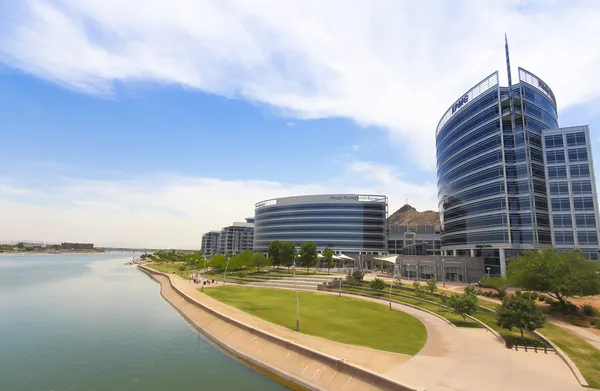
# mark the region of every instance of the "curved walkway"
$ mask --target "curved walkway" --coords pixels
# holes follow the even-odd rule
[[[261,320],[242,311],[226,305],[201,293],[196,285],[174,275],[173,280],[177,287],[193,298],[243,322],[281,337],[337,357],[343,358],[350,362],[376,371],[405,384],[410,384],[431,391],[527,391],[533,390],[556,391],[574,391],[583,389],[568,368],[557,355],[509,350],[501,346],[495,337],[485,329],[455,328],[435,316],[419,310],[396,303],[391,304],[394,309],[403,311],[419,319],[425,324],[428,331],[428,339],[422,351],[413,357],[354,346],[346,345],[295,332],[286,328]],[[388,302],[370,298],[351,296],[360,299],[373,301],[388,306]],[[218,289],[217,285],[206,289]]]

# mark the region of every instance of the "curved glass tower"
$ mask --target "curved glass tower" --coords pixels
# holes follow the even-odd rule
[[[304,242],[313,241],[320,252],[328,246],[337,252],[360,254],[384,254],[387,249],[387,197],[379,195],[335,194],[333,195],[317,195],[286,197],[259,202],[255,205],[254,252],[266,252],[269,244],[274,240],[294,242],[298,248]]]
[[[513,85],[509,76],[509,87],[499,86],[498,72],[493,73],[457,99],[440,120],[436,130],[436,148],[442,251],[447,255],[484,256],[487,270],[490,274],[505,274],[505,258],[516,255],[523,250],[557,245],[554,233],[554,214],[558,212],[552,205],[553,199],[550,193],[551,182],[556,179],[554,163],[570,164],[563,151],[555,151],[547,145],[546,135],[574,133],[574,128],[559,129],[556,100],[552,91],[544,81],[524,69],[518,68],[519,82]],[[590,195],[596,194],[588,135],[586,126],[582,131],[586,148],[585,159],[593,186],[588,186]],[[562,204],[572,212],[574,208],[573,199]],[[566,180],[563,189],[572,199],[573,195]],[[565,244],[566,248],[579,247],[576,240]],[[588,212],[596,215],[597,206],[593,206]]]

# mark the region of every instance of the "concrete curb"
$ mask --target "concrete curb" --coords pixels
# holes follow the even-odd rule
[[[537,331],[533,332],[539,336],[548,343],[554,348],[556,352],[563,361],[570,369],[582,387],[589,387],[589,385],[574,362],[554,343],[549,339]]]
[[[336,358],[290,341],[273,335],[257,328],[247,325],[221,313],[195,300],[177,288],[172,281],[171,276],[140,265],[137,267],[150,276],[159,275],[165,276],[169,279],[170,285],[174,290],[188,302],[222,320],[271,342],[312,359],[319,361],[334,368],[339,372],[355,377],[384,390],[413,391],[426,391],[423,389],[401,384],[383,375],[371,371],[353,364],[348,363]],[[322,391],[322,388],[309,384],[305,381],[271,366],[271,365],[241,352],[236,349],[232,348],[213,336],[206,332],[200,327],[196,327],[220,346],[234,354],[258,366],[266,369],[285,379],[300,385],[308,389],[316,391]],[[190,322],[190,318],[184,314],[185,318]]]

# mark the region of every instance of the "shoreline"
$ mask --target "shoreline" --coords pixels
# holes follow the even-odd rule
[[[335,391],[382,390],[415,391],[420,389],[404,385],[376,372],[299,344],[291,340],[287,340],[223,314],[203,303],[196,301],[175,286],[170,276],[142,266],[137,268],[161,284],[161,295],[188,321],[208,339],[241,361],[275,376],[295,385],[301,389],[320,391],[329,390]]]

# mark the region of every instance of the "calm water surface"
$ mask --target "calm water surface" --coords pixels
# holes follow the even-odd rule
[[[64,391],[79,390],[90,391],[109,390],[113,391],[244,390],[279,391],[288,389],[234,360],[207,342],[160,296],[158,284],[141,272],[122,264],[133,257],[131,253],[107,254],[66,254],[0,255],[0,390],[5,391]]]

